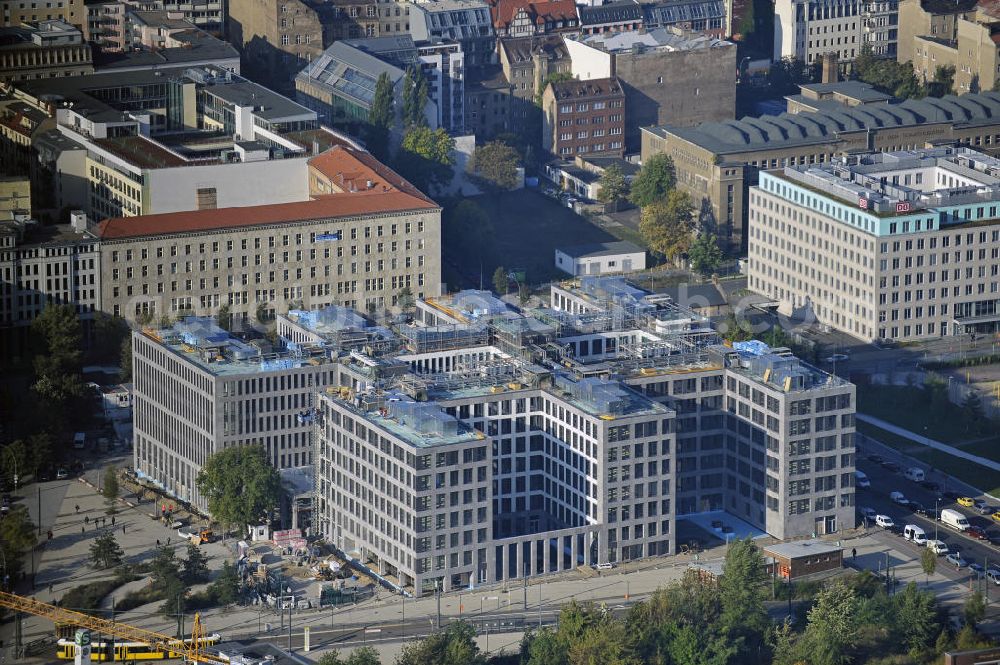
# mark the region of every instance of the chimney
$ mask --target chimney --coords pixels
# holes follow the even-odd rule
[[[821,72],[821,80],[822,84],[835,83],[839,81],[839,66],[837,52],[830,52],[822,55]]]

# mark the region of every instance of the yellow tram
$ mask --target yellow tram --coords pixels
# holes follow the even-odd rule
[[[184,657],[184,653],[171,651],[164,652],[152,648],[148,643],[123,641],[103,641],[91,643],[91,662],[110,662],[114,661],[123,662],[136,660],[163,659],[179,659]],[[63,660],[74,660],[76,653],[76,647],[74,639],[58,639],[56,657]],[[221,639],[220,634],[212,634],[199,639],[200,647],[210,647],[218,643]],[[190,646],[192,639],[184,639],[184,643]]]

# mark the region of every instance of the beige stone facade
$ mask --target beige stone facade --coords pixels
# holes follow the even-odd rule
[[[308,3],[297,0],[233,0],[229,5],[229,40],[243,55],[244,69],[247,76],[276,90],[290,92],[295,74],[307,64],[320,55],[324,49],[324,28],[319,12]]]
[[[74,25],[82,30],[87,23],[86,12],[83,0],[0,0],[0,27],[18,27],[24,23],[55,19],[60,19]]]
[[[899,25],[897,55],[898,62],[907,62],[915,59],[915,37],[928,37],[946,42],[957,41],[957,25],[964,15],[974,9],[976,5],[975,0],[961,0],[957,2],[930,2],[926,0],[902,0],[899,4]]]

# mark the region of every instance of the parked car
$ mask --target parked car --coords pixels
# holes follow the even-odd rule
[[[917,483],[922,487],[930,491],[936,491],[940,490],[940,486],[937,482],[926,480]]]
[[[855,470],[856,486],[857,489],[865,489],[870,488],[871,484],[870,480],[864,472],[860,470]]]
[[[985,568],[979,563],[974,562],[969,564],[969,568],[971,572],[975,574],[977,578],[982,577],[985,572]]]
[[[925,516],[928,516],[928,512],[922,503],[913,500],[909,500],[908,506],[914,513]]]
[[[947,499],[952,501],[956,501],[963,496],[953,491],[946,491],[941,494],[942,498]]]
[[[974,500],[970,497],[965,496],[961,496],[957,499],[957,503],[961,506],[966,507],[974,507]]]
[[[993,514],[993,508],[987,504],[986,500],[980,499],[976,499],[974,502],[974,508],[979,514],[984,515]]]
[[[60,480],[68,478],[68,471],[64,468],[60,467],[56,472],[56,478]]]
[[[891,500],[896,504],[907,505],[908,502],[903,493],[898,491],[894,491],[889,494]]]
[[[912,467],[907,469],[904,473],[904,477],[908,480],[915,482],[920,482],[925,479],[925,475],[923,469],[916,467]]]
[[[987,540],[988,536],[985,530],[981,527],[973,525],[966,530],[966,534],[975,539],[980,540]]]
[[[943,555],[948,554],[948,546],[943,541],[939,540],[927,540],[927,547],[937,555],[939,556]]]
[[[965,567],[969,563],[962,557],[960,552],[952,552],[946,555],[946,561],[951,564],[959,568]]]
[[[996,585],[1000,585],[1000,571],[992,568],[986,571],[986,579],[992,581]]]
[[[989,543],[995,547],[1000,548],[1000,534],[988,533],[988,539]]]
[[[877,514],[875,510],[869,507],[860,507],[859,512],[863,517],[870,520],[874,520]]]
[[[894,526],[894,522],[890,516],[882,514],[878,514],[875,518],[875,522],[877,526],[888,529]]]
[[[882,467],[887,470],[894,473],[899,472],[901,468],[899,464],[891,461],[885,461],[881,463]]]
[[[992,519],[996,522],[1000,522],[1000,512],[995,512],[991,514]]]
[[[872,454],[867,456],[867,460],[875,464],[880,464],[885,460],[881,456],[876,454]]]

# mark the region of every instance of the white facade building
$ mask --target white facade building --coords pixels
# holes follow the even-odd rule
[[[811,65],[826,53],[836,53],[840,62],[849,62],[859,55],[863,45],[870,44],[875,55],[895,58],[898,27],[898,0],[775,0],[773,59],[794,58]]]
[[[646,269],[646,253],[644,249],[632,243],[620,241],[570,246],[555,249],[555,264],[557,268],[574,276],[616,274],[626,273]]]

